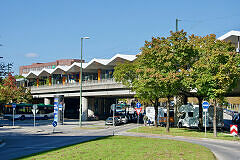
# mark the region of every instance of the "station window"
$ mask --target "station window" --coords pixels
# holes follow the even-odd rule
[[[193,112],[188,112],[188,117],[193,117]]]

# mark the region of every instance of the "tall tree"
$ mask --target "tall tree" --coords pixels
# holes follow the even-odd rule
[[[216,127],[216,108],[217,100],[222,100],[225,94],[233,89],[236,85],[239,79],[240,74],[239,70],[240,58],[239,54],[236,53],[234,47],[229,43],[222,41],[216,39],[215,35],[210,35],[203,37],[191,36],[190,41],[194,44],[194,48],[198,53],[194,63],[187,71],[185,71],[188,76],[186,77],[185,81],[189,86],[191,88],[196,90],[196,96],[202,99],[200,100],[206,99],[210,99],[214,100],[214,117],[213,121],[214,129],[214,135],[217,136]],[[199,108],[202,109],[201,105]]]
[[[192,46],[188,43],[188,39],[186,36],[186,32],[180,31],[175,33],[172,31],[170,36],[166,38],[162,37],[163,38],[157,37],[158,38],[152,37],[151,41],[146,41],[144,47],[141,48],[142,52],[134,63],[133,71],[134,75],[134,78],[131,84],[133,90],[135,91],[138,98],[143,99],[150,102],[154,104],[155,112],[155,124],[157,127],[158,103],[158,99],[165,96],[168,100],[167,107],[167,125],[166,129],[169,133],[169,120],[170,98],[175,95],[178,95],[180,91],[185,90],[181,82],[184,76],[186,76],[182,70],[187,70],[189,65],[191,65],[193,61],[192,58],[195,53]],[[117,81],[130,82],[130,78],[123,72],[127,67],[116,67],[114,74]],[[125,79],[125,81],[121,80]],[[128,77],[127,79],[124,78]]]

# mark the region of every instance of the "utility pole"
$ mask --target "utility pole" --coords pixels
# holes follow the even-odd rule
[[[176,19],[176,33],[178,30],[178,22],[182,20]]]

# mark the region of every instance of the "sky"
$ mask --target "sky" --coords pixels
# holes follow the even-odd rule
[[[203,0],[199,1],[189,0],[110,0],[13,0],[0,0],[0,45],[0,54],[3,58],[0,62],[10,63],[14,63],[13,74],[19,74],[19,66],[40,62],[52,62],[58,59],[80,59],[80,38],[87,36],[91,38],[83,41],[83,57],[87,62],[94,58],[112,58],[116,53],[125,54],[136,54],[140,52],[140,48],[144,46],[145,40],[149,41],[153,37],[164,37],[169,36],[171,30],[175,32],[176,24],[176,18],[180,19],[179,24],[179,29],[184,29],[189,35],[193,34],[203,36],[214,33],[218,37],[232,30],[236,30],[240,31],[240,14],[239,12],[240,0]]]

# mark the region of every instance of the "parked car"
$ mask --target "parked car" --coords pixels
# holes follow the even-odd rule
[[[123,123],[122,122],[122,119],[120,115],[117,115],[113,117],[117,118],[119,124]]]
[[[128,123],[128,119],[127,116],[122,115],[121,118],[121,123],[125,124]]]
[[[105,125],[113,125],[113,117],[108,117],[105,122]],[[116,117],[114,117],[114,125],[119,125],[120,124],[118,118]]]

